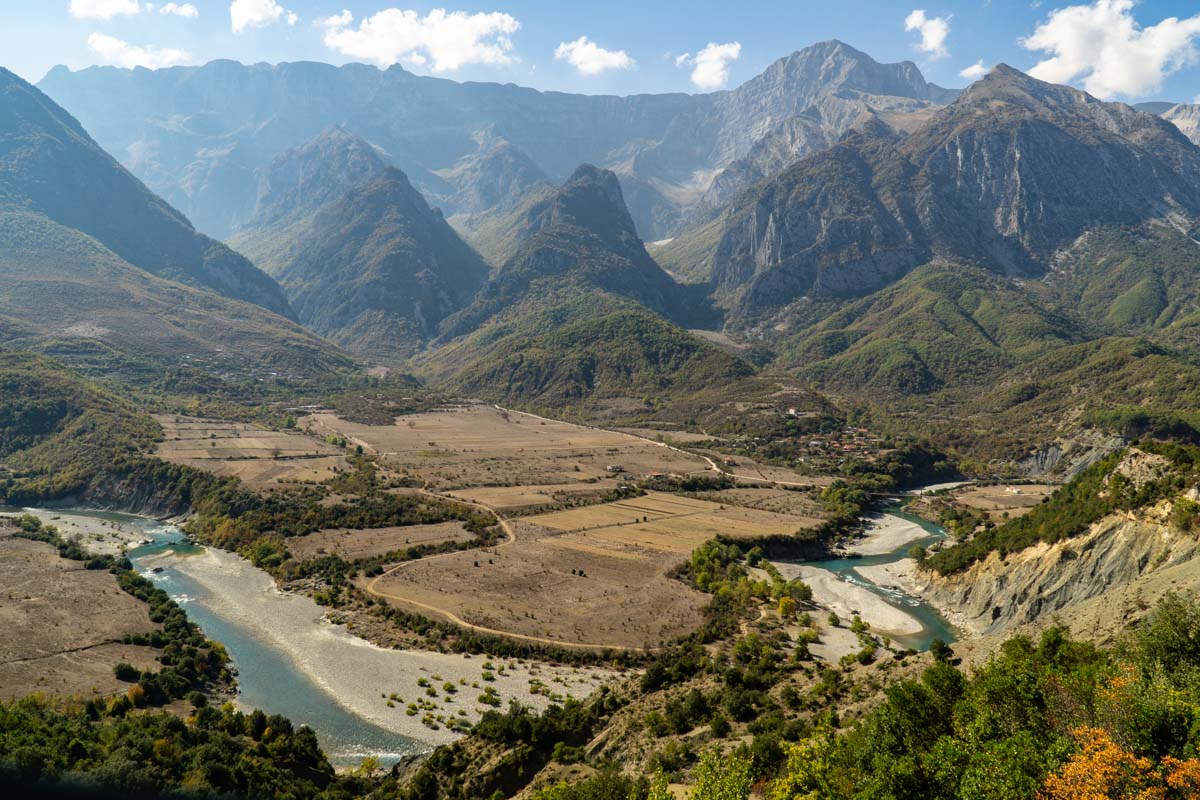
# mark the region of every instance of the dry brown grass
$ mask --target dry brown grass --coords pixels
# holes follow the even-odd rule
[[[964,487],[954,491],[952,496],[954,501],[962,505],[987,512],[994,521],[1001,521],[1006,515],[1009,519],[1021,516],[1039,504],[1057,489],[1057,485],[1040,484],[1036,485],[1001,485]]]
[[[334,478],[336,470],[350,469],[347,460],[339,448],[299,432],[267,430],[253,425],[164,414],[155,416],[164,431],[164,441],[158,445],[157,455],[165,460],[190,466],[223,476],[239,478],[252,489],[270,489],[291,483],[320,483]]]
[[[624,434],[539,418],[517,412],[502,412],[490,406],[475,405],[399,417],[393,425],[375,426],[348,422],[331,413],[319,413],[302,419],[300,425],[322,435],[335,434],[378,454],[383,462],[397,471],[419,475],[438,491],[473,489],[480,487],[557,486],[613,477],[607,466],[620,466],[628,473],[639,477],[656,472],[701,473],[710,469],[703,459]]]
[[[516,536],[512,542],[485,550],[450,554],[407,564],[374,583],[372,589],[398,605],[486,629],[553,643],[634,648],[658,645],[696,629],[701,620],[700,612],[709,598],[666,576],[696,548],[716,536],[752,538],[789,533],[817,521],[760,510],[655,492],[640,497],[539,515],[510,522]]]
[[[378,580],[373,588],[399,607],[439,616],[485,629],[549,643],[632,648],[655,646],[697,628],[708,597],[665,575],[682,560],[674,552],[586,538],[573,534],[561,536],[551,529],[515,520],[516,541],[484,550],[454,553],[410,563]]]
[[[826,513],[814,493],[804,490],[790,490],[770,488],[738,487],[704,494],[704,499],[728,505],[735,505],[815,520],[822,518]]]
[[[645,496],[612,503],[529,517],[529,522],[558,530],[574,532],[591,541],[600,540],[657,549],[685,556],[705,542],[719,536],[732,539],[751,539],[791,534],[802,528],[814,527],[820,523],[819,519],[801,517],[673,495],[652,492]]]
[[[499,512],[510,514],[529,509],[538,509],[580,501],[592,500],[617,487],[618,481],[614,479],[600,479],[592,482],[535,486],[491,487],[480,487],[450,491],[444,494],[460,499],[485,505]]]
[[[0,522],[0,637],[0,699],[6,700],[38,692],[56,695],[112,694],[123,691],[129,686],[115,679],[112,667],[123,660],[141,669],[158,669],[156,649],[119,643],[125,635],[150,632],[158,626],[149,621],[147,606],[119,588],[114,576],[106,570],[86,570],[81,563],[60,558],[53,545],[16,538]]]
[[[360,530],[340,529],[327,529],[304,536],[287,539],[288,549],[296,559],[301,560],[335,554],[348,561],[371,558],[415,546],[440,544],[448,542],[468,541],[476,537],[465,529],[462,522],[455,521],[435,524]]]

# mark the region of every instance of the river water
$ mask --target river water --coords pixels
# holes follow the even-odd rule
[[[178,527],[144,517],[112,512],[58,509],[53,513],[105,520],[139,531],[150,542],[131,548],[127,554],[136,569],[170,595],[203,630],[206,636],[224,644],[238,672],[239,706],[287,716],[297,724],[309,725],[316,732],[322,748],[336,768],[356,767],[367,756],[375,756],[385,766],[431,749],[431,745],[378,726],[340,703],[293,663],[289,655],[240,619],[222,612],[225,607],[209,594],[209,590],[175,566],[180,560],[161,557],[169,554],[184,556],[203,553],[203,548],[188,543]],[[915,545],[929,545],[947,535],[939,526],[900,511],[888,512],[921,525],[930,535],[887,554],[806,562],[802,563],[829,571],[843,581],[858,584],[918,620],[923,628],[919,634],[892,636],[894,641],[916,650],[927,649],[933,638],[955,641],[955,630],[933,609],[918,598],[869,582],[856,571],[858,567],[899,561]]]
[[[893,641],[915,650],[927,650],[935,638],[948,643],[958,639],[956,631],[936,610],[921,599],[895,589],[880,586],[862,576],[857,570],[862,567],[894,563],[906,558],[913,547],[931,545],[945,538],[949,534],[941,526],[894,507],[885,513],[918,525],[928,533],[928,537],[906,542],[892,551],[882,554],[799,562],[804,565],[827,570],[843,581],[862,587],[881,597],[889,604],[916,619],[922,626],[922,632],[908,635],[898,634],[890,636]]]
[[[221,642],[226,648],[238,672],[238,706],[288,716],[295,724],[311,726],[331,763],[338,768],[356,767],[366,756],[374,756],[386,767],[412,755],[429,751],[430,745],[377,726],[343,706],[295,665],[288,656],[239,620],[223,615],[205,588],[159,556],[170,553],[184,556],[202,553],[204,549],[188,543],[178,527],[147,518],[122,513],[74,510],[55,510],[58,514],[88,517],[115,522],[142,532],[151,542],[130,549],[127,554],[137,571],[160,587],[185,609],[189,617],[201,627],[208,638]]]

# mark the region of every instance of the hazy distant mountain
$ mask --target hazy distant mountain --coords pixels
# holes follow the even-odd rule
[[[444,191],[431,190],[431,200],[454,210],[455,214],[468,217],[493,209],[505,207],[519,201],[537,187],[551,185],[550,179],[529,156],[509,142],[486,135],[480,135],[478,150],[464,157],[452,167],[436,174],[447,184]]]
[[[1200,145],[1200,104],[1176,104],[1159,113],[1162,117],[1175,125],[1194,143]]]
[[[35,88],[0,69],[0,286],[0,341],[50,352],[105,371],[152,370],[164,365],[193,364],[220,372],[309,371],[349,365],[348,359],[335,348],[261,306],[290,314],[291,310],[275,282],[230,248],[196,233],[185,218],[153,194],[97,146],[78,123]]]
[[[399,170],[386,166],[363,140],[334,128],[312,142],[278,157],[260,176],[259,207],[257,215],[233,240],[280,282],[304,325],[356,353],[382,363],[397,364],[422,347],[445,317],[469,304],[488,274],[488,266],[425,201]]]
[[[330,202],[341,198],[347,191],[380,176],[387,170],[388,164],[372,146],[359,137],[335,126],[328,129],[309,142],[280,154],[270,164],[259,171],[256,201],[253,216],[245,227],[262,227],[305,217]]]
[[[384,70],[353,64],[338,67],[310,62],[245,66],[229,61],[151,71],[95,67],[75,72],[55,67],[39,85],[80,119],[139,176],[213,235],[225,236],[252,216],[255,173],[278,154],[312,139],[330,125],[339,125],[382,148],[391,164],[400,168],[449,215],[474,213],[542,176],[562,181],[579,162],[597,163],[618,173],[640,234],[651,239],[669,235],[701,200],[711,176],[750,152],[754,144],[789,119],[818,107],[821,124],[840,134],[865,107],[897,112],[947,102],[954,93],[926,83],[912,62],[883,66],[840,42],[826,42],[788,56],[736,90],[697,95],[590,96],[538,91],[510,85],[466,83],[413,75],[397,66]]]
[[[248,261],[220,243],[196,233],[186,218],[159,199],[96,144],[79,123],[36,89],[0,67],[0,99],[5,113],[0,118],[0,207],[35,212],[65,226],[90,235],[126,261],[156,275],[195,286],[207,287],[227,296],[255,303],[282,314],[292,313],[277,285]]]
[[[495,273],[469,307],[445,320],[440,346],[424,361],[424,372],[459,392],[493,399],[562,406],[662,392],[699,391],[721,385],[753,373],[751,366],[683,330],[677,323],[695,324],[704,318],[704,301],[673,281],[645,252],[623,200],[620,184],[612,172],[584,164],[557,191],[528,210],[521,242],[514,256]]]

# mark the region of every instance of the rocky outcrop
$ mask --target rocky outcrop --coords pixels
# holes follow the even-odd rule
[[[1104,434],[1097,431],[1083,430],[1068,438],[1061,439],[1030,453],[1018,462],[1018,466],[1025,477],[1063,481],[1069,480],[1096,462],[1128,444],[1123,438]]]
[[[915,590],[956,624],[977,635],[1000,633],[1026,623],[1049,620],[1057,613],[1068,613],[1071,607],[1139,581],[1147,592],[1153,590],[1155,575],[1161,573],[1165,580],[1172,580],[1181,565],[1192,563],[1200,575],[1200,544],[1194,534],[1179,532],[1167,522],[1172,504],[1165,502],[1137,513],[1114,514],[1096,523],[1083,535],[1051,545],[1039,544],[1002,559],[997,553],[963,571],[944,578],[924,572],[917,573]]]
[[[1194,143],[1200,145],[1200,104],[1177,104],[1162,114],[1163,118],[1169,121]]]
[[[1200,152],[1170,123],[1121,104],[1101,102],[1076,89],[1040,82],[1002,64],[904,138],[877,120],[844,137],[835,147],[805,159],[742,197],[726,217],[725,230],[713,258],[713,283],[742,318],[761,317],[802,298],[826,299],[863,296],[933,258],[981,266],[1006,277],[1042,277],[1053,267],[1055,255],[1088,231],[1103,226],[1134,226],[1162,220],[1187,229],[1200,217]]]

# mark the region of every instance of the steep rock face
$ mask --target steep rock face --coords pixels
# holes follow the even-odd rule
[[[1104,103],[1074,89],[1043,83],[1002,65],[908,136],[900,138],[876,121],[845,137],[836,147],[803,160],[741,200],[729,215],[713,260],[713,284],[746,319],[804,297],[855,297],[872,292],[934,256],[976,264],[1009,276],[1043,276],[1057,251],[1088,230],[1102,225],[1136,225],[1159,219],[1190,228],[1200,208],[1200,151],[1167,122],[1120,104]]]
[[[1125,514],[1109,516],[1092,526],[1086,534],[1051,545],[1038,545],[1001,559],[996,553],[960,573],[945,578],[919,573],[917,588],[922,596],[975,634],[997,634],[1027,622],[1050,619],[1056,612],[1140,581],[1150,581],[1156,573],[1170,573],[1181,565],[1200,566],[1200,546],[1195,537],[1172,529],[1166,520],[1170,505],[1165,503],[1147,514]]]
[[[1200,145],[1200,104],[1179,104],[1173,106],[1162,113],[1162,117],[1176,126],[1193,143]]]
[[[277,284],[243,257],[222,244],[197,233],[186,218],[150,191],[97,145],[79,123],[39,91],[6,70],[0,69],[0,208],[40,214],[62,226],[88,234],[129,263],[152,274],[178,282],[212,290],[227,297],[254,303],[288,317],[292,313]]]
[[[838,41],[816,44],[775,63],[761,75],[731,93],[720,111],[728,116],[723,154],[726,165],[711,181],[697,215],[711,215],[758,182],[775,175],[804,156],[830,147],[841,135],[877,120],[898,130],[909,130],[938,108],[954,100],[958,93],[926,82],[917,67],[910,62],[882,65],[863,53]],[[786,85],[791,91],[778,91]]]
[[[735,160],[715,176],[704,194],[704,206],[713,213],[735,200],[737,196],[757,183],[780,172],[805,154],[822,150],[832,146],[837,137],[834,130],[824,125],[815,114],[803,114],[783,120],[754,143],[746,155]]]
[[[884,65],[839,42],[824,42],[779,60],[761,75],[735,90],[696,95],[583,96],[483,83],[460,83],[413,75],[396,66],[383,71],[356,63],[340,67],[311,63],[241,65],[229,61],[151,71],[95,67],[76,72],[57,67],[42,80],[42,88],[78,115],[103,143],[160,194],[174,202],[211,234],[225,237],[254,213],[255,173],[281,152],[307,142],[330,125],[340,125],[385,149],[391,160],[452,215],[471,213],[513,182],[527,182],[537,171],[560,181],[580,162],[598,163],[620,174],[640,232],[649,239],[670,236],[700,199],[710,177],[750,151],[754,144],[779,125],[817,104],[824,108],[822,123],[840,134],[863,108],[942,104],[954,94],[925,82],[912,62]],[[489,137],[506,142],[533,162],[523,164],[513,153],[480,151],[480,139]],[[483,155],[493,166],[477,170],[461,163]]]

